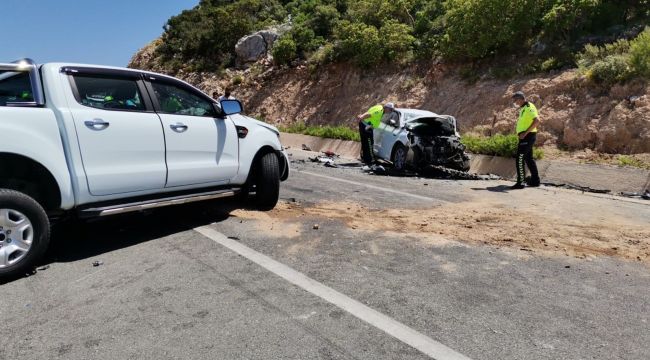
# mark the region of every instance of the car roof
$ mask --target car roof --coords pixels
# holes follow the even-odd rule
[[[439,115],[430,111],[417,109],[403,108],[397,108],[396,110],[402,114],[403,114],[405,118],[412,119],[420,118],[425,117],[438,117]]]

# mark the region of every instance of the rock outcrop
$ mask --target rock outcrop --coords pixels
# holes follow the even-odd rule
[[[290,25],[281,25],[283,26],[274,27],[259,31],[239,39],[235,47],[236,58],[238,64],[242,64],[254,62],[268,55],[272,48],[275,41],[283,34],[290,29]]]

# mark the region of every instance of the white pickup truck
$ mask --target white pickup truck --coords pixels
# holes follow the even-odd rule
[[[278,201],[280,182],[288,178],[289,162],[275,127],[242,115],[240,101],[226,100],[219,103],[187,83],[165,75],[131,69],[88,65],[55,63],[39,65],[28,59],[11,63],[0,63],[0,277],[18,274],[33,267],[49,245],[50,222],[64,215],[87,217],[104,216],[190,202],[254,193],[253,201],[260,210],[271,210]]]

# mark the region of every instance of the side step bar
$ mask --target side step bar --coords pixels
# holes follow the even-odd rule
[[[84,209],[79,211],[80,218],[100,217],[132,212],[134,212],[163,207],[183,204],[221,198],[231,197],[240,192],[239,188],[234,190],[223,190],[199,193],[144,201],[93,208]]]

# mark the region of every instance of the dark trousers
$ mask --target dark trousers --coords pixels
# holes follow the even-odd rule
[[[520,139],[519,142],[516,158],[517,183],[522,185],[525,181],[525,171],[524,164],[527,165],[531,175],[530,184],[539,184],[540,180],[536,163],[533,157],[533,148],[536,141],[536,133],[529,133],[524,139]]]
[[[373,148],[374,141],[372,128],[366,131],[366,127],[370,127],[367,124],[360,120],[359,125],[359,131],[361,142],[362,157],[362,161],[367,164],[371,164],[374,161]]]

